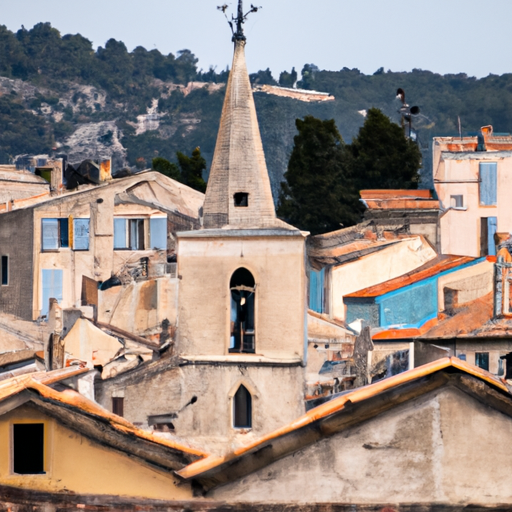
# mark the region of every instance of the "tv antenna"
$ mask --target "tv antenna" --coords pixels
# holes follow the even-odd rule
[[[246,38],[243,32],[243,24],[246,20],[249,14],[256,12],[263,7],[258,7],[251,4],[251,8],[247,13],[243,14],[243,4],[242,0],[239,0],[238,7],[237,16],[232,15],[230,21],[226,13],[228,8],[228,4],[224,4],[216,8],[221,11],[222,11],[226,18],[231,29],[232,33],[232,41],[245,41]]]
[[[420,114],[420,108],[417,106],[410,106],[406,103],[404,90],[401,88],[397,88],[396,98],[398,99],[403,103],[398,112],[401,114],[401,125],[405,136],[416,141],[417,135],[412,128],[412,118]]]

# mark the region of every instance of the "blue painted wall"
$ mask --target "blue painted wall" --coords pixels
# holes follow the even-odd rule
[[[367,325],[373,328],[381,327],[386,328],[396,327],[401,328],[418,328],[431,319],[436,317],[438,312],[438,281],[441,276],[475,265],[485,260],[485,258],[480,258],[473,261],[442,272],[434,276],[382,295],[377,297],[367,298],[348,297],[344,299],[347,310],[346,318],[348,323],[358,319],[363,319]]]

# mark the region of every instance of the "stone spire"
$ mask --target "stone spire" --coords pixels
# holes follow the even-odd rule
[[[245,38],[239,29],[233,38],[235,47],[232,66],[227,85],[226,92],[213,160],[210,172],[204,205],[204,228],[220,228],[224,227],[243,228],[282,227],[287,225],[276,218],[269,178],[264,155],[251,86],[246,66],[244,49],[246,43]]]

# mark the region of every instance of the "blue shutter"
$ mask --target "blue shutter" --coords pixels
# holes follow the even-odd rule
[[[496,256],[496,248],[494,236],[497,231],[497,217],[487,217],[488,240],[488,255]]]
[[[63,271],[59,269],[42,269],[42,304],[41,315],[48,315],[49,309],[49,298],[56,298],[60,304],[62,302],[63,294]]]
[[[59,247],[59,219],[42,219],[42,250],[57,250]]]
[[[310,309],[316,312],[322,313],[324,308],[324,282],[325,268],[319,271],[310,270],[310,290],[309,305]]]
[[[89,250],[89,237],[90,223],[90,219],[85,219],[80,218],[74,219],[74,223],[73,236],[74,236],[73,245],[74,250]]]
[[[167,249],[167,218],[150,218],[150,248],[155,249]]]
[[[497,162],[481,162],[479,165],[480,193],[480,205],[497,205]]]
[[[123,218],[114,218],[114,249],[127,249],[127,235],[126,231],[127,219]]]

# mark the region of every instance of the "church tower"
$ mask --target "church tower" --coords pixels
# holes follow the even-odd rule
[[[181,414],[176,432],[206,446],[218,440],[220,447],[244,444],[295,419],[304,412],[304,394],[306,346],[306,310],[305,234],[276,217],[251,87],[245,61],[245,37],[241,28],[245,18],[240,0],[234,35],[234,56],[225,96],[218,136],[203,208],[203,229],[178,233],[179,319],[176,351],[181,360],[182,388],[198,400]]]

